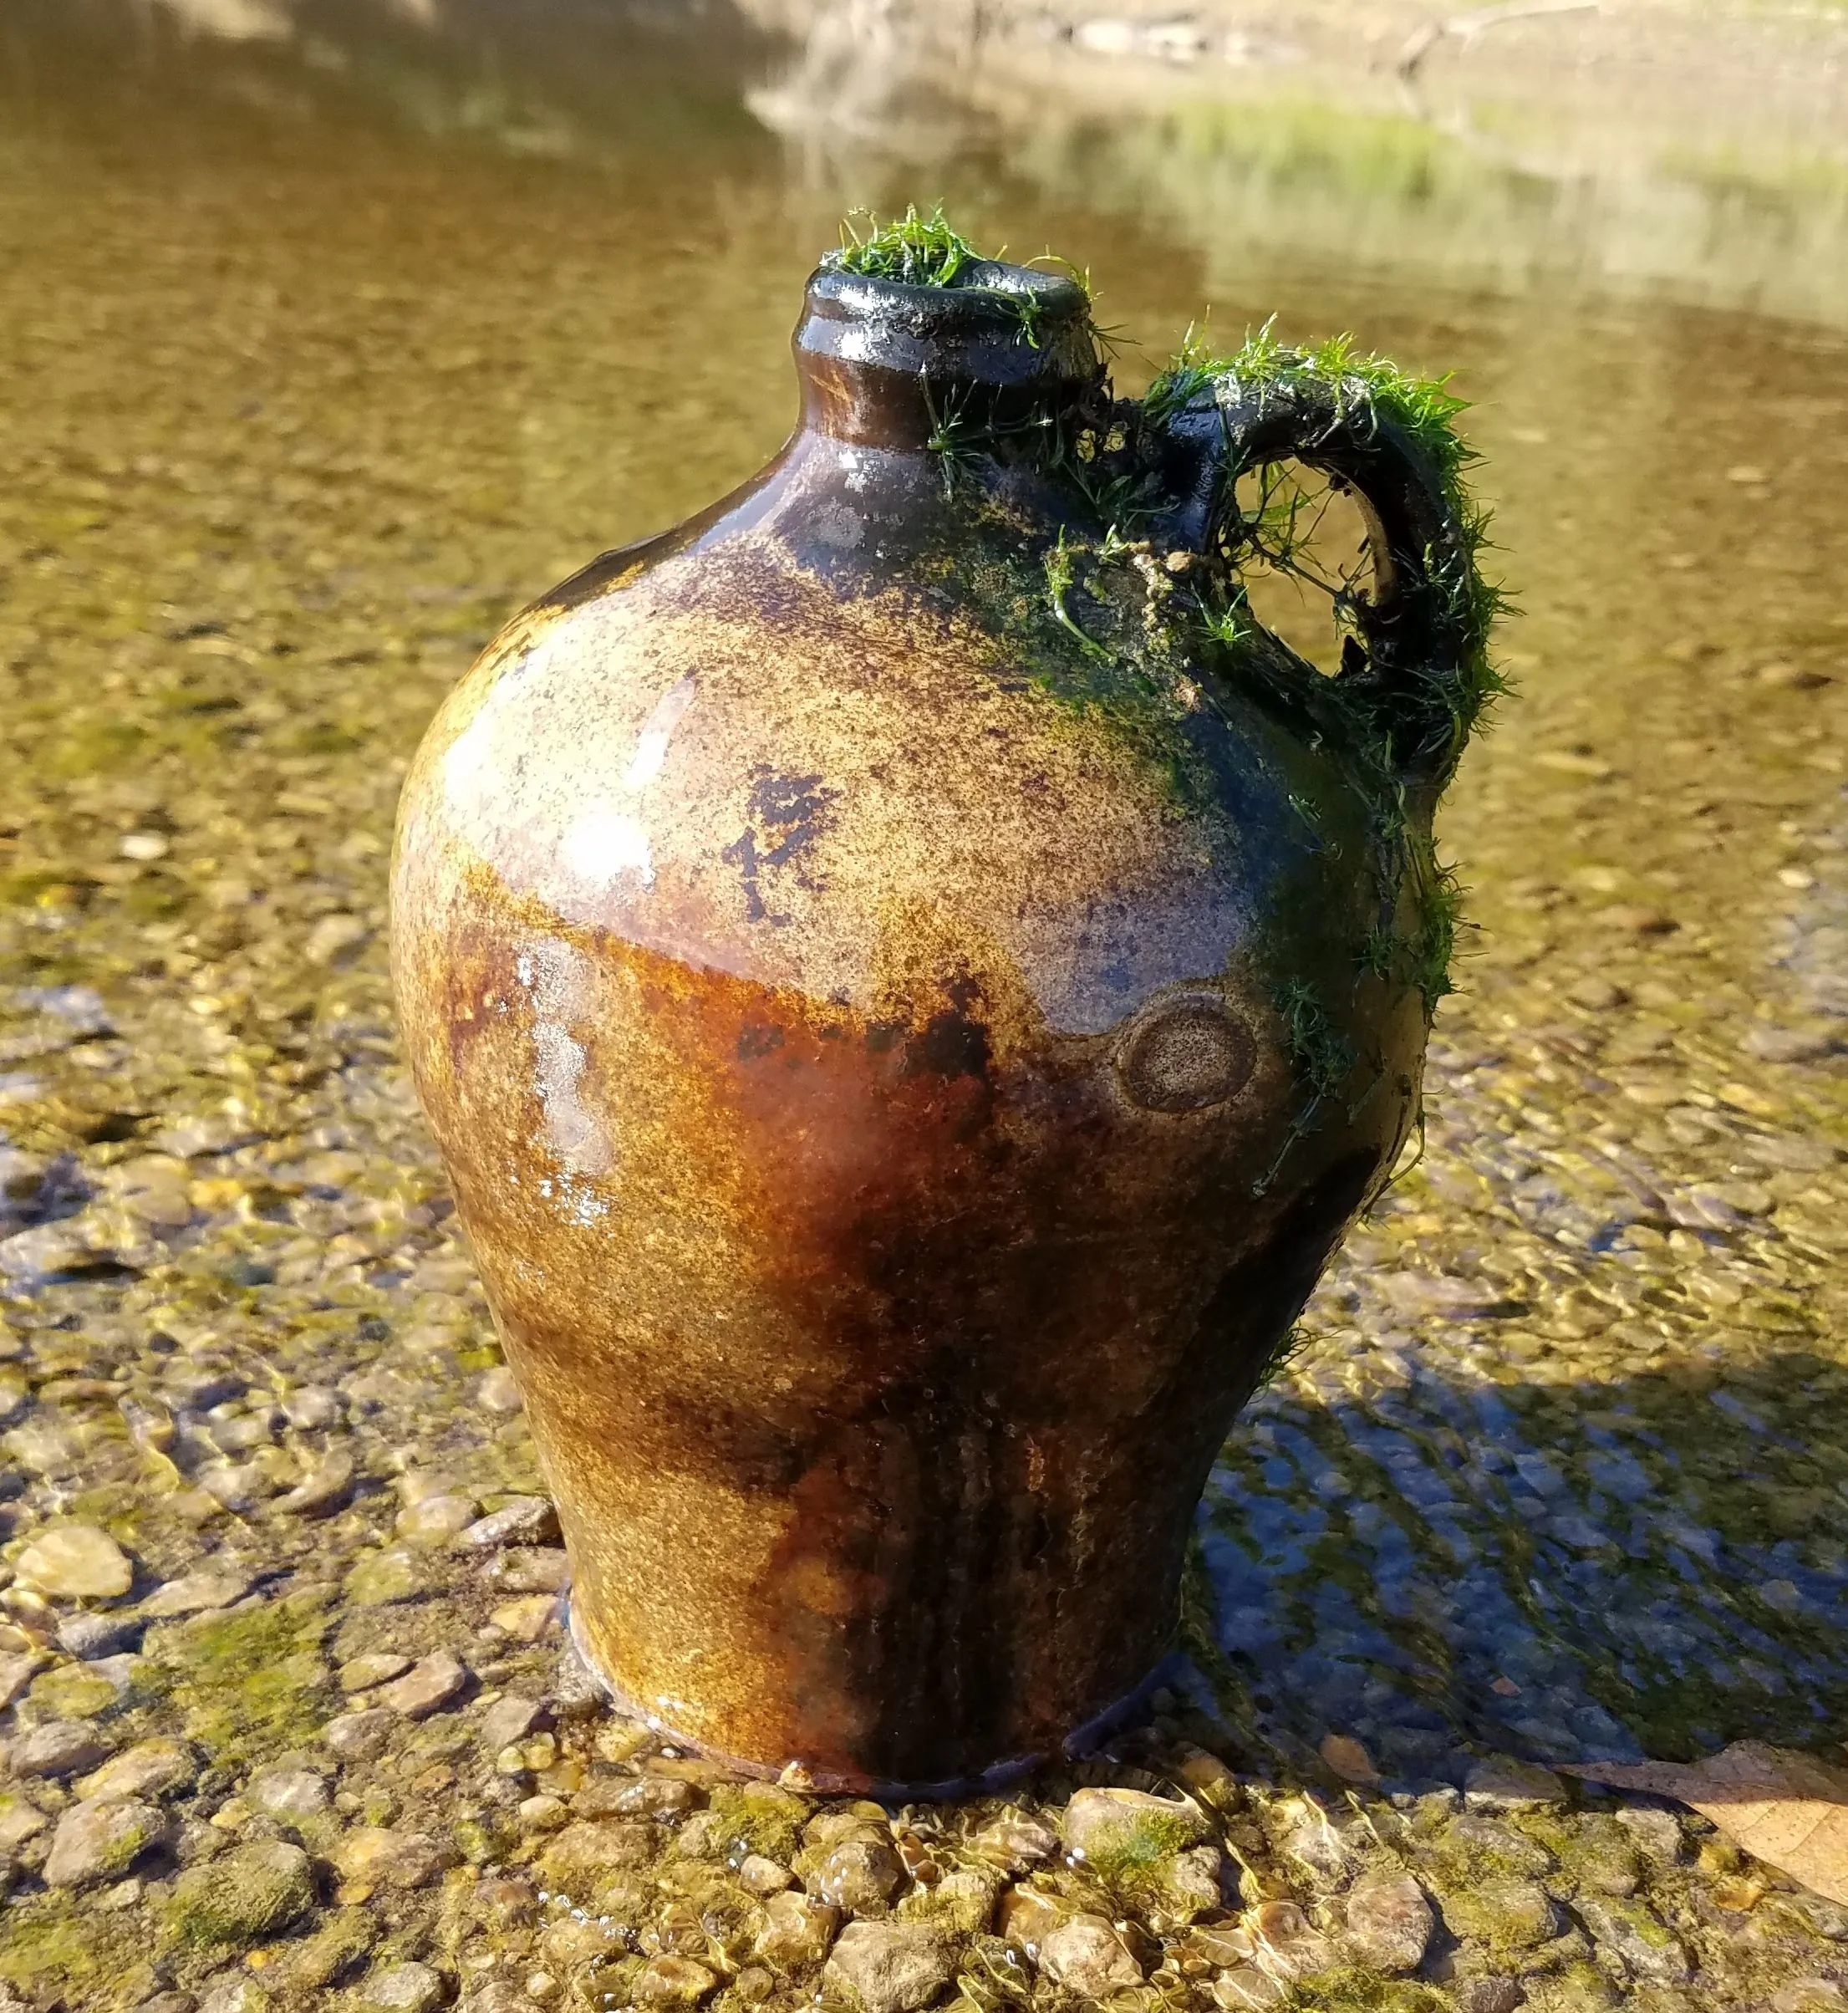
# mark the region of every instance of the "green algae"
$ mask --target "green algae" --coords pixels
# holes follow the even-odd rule
[[[187,1868],[179,1877],[164,1909],[164,1925],[181,1944],[202,1949],[247,1947],[267,1940],[299,1920],[314,1904],[316,1887],[305,1855],[298,1848],[267,1841],[236,1848],[205,1864]]]
[[[47,1718],[86,1720],[108,1715],[123,1701],[120,1689],[109,1678],[94,1674],[77,1664],[59,1666],[35,1679],[29,1694],[35,1707]]]
[[[715,1784],[710,1794],[707,1810],[697,1821],[715,1844],[715,1856],[736,1860],[752,1853],[787,1863],[797,1851],[803,1827],[811,1814],[810,1807],[799,1797],[770,1784],[748,1782]]]
[[[278,1967],[283,1981],[296,1991],[317,1992],[352,1977],[379,1940],[379,1929],[367,1911],[358,1908],[343,1908],[332,1910],[315,1929],[288,1949]]]
[[[1453,2002],[1437,1990],[1418,1981],[1386,1977],[1355,1968],[1340,1967],[1292,1985],[1280,2003],[1285,2013],[1448,2013]]]
[[[969,265],[979,262],[983,256],[948,222],[940,203],[925,216],[914,205],[908,205],[904,216],[883,222],[868,212],[854,212],[841,224],[841,248],[832,258],[837,268],[857,275],[923,286],[949,288]],[[863,236],[854,220],[861,216],[866,223]]]
[[[1215,816],[1219,782],[1187,722],[1194,711],[1235,694],[1289,715],[1310,745],[1340,752],[1343,787],[1368,818],[1375,915],[1336,956],[1354,975],[1419,998],[1428,1027],[1453,982],[1463,894],[1453,869],[1440,859],[1429,824],[1433,802],[1504,682],[1489,656],[1491,630],[1507,603],[1481,568],[1487,520],[1467,492],[1467,472],[1476,456],[1455,424],[1466,406],[1442,379],[1418,377],[1341,338],[1305,349],[1283,345],[1267,324],[1234,352],[1215,355],[1192,337],[1138,402],[1115,400],[1102,360],[1090,397],[997,421],[980,421],[963,407],[935,410],[929,450],[939,458],[946,502],[963,499],[923,579],[953,586],[1013,670],[1026,674],[1086,731],[1101,731],[1133,753],[1176,803]],[[1158,471],[1178,426],[1229,405],[1255,407],[1285,395],[1321,400],[1337,424],[1362,441],[1384,433],[1429,475],[1448,514],[1445,543],[1423,553],[1433,661],[1394,662],[1390,677],[1375,675],[1367,645],[1367,608],[1351,581],[1327,584],[1306,563],[1299,502],[1276,487],[1277,463],[1250,464],[1228,437],[1198,549],[1168,550],[1161,526],[1173,507]],[[1271,991],[1304,1100],[1256,1194],[1266,1193],[1294,1148],[1320,1125],[1357,1064],[1336,983],[1285,966],[1271,971]],[[1258,563],[1325,586],[1347,641],[1341,674],[1326,679],[1256,622],[1240,569]],[[1031,469],[1061,514],[1049,543],[997,499],[1010,470]],[[1317,849],[1335,852],[1318,806],[1291,796]],[[1262,487],[1255,508],[1240,503],[1240,480],[1255,471]]]
[[[331,1593],[318,1589],[150,1633],[145,1656],[148,1686],[178,1711],[186,1736],[201,1745],[212,1761],[225,1766],[247,1765],[270,1752],[308,1744],[333,1707],[329,1672],[320,1651],[328,1628]]]
[[[1401,723],[1382,714],[1380,729],[1405,752],[1428,753],[1441,746],[1446,774],[1493,701],[1508,688],[1489,655],[1492,627],[1509,606],[1502,590],[1484,575],[1480,561],[1488,543],[1486,514],[1467,492],[1464,472],[1478,457],[1454,423],[1469,403],[1448,390],[1450,379],[1413,376],[1389,358],[1360,353],[1347,334],[1303,349],[1281,344],[1268,322],[1234,352],[1214,355],[1193,334],[1146,394],[1142,411],[1158,427],[1204,406],[1252,399],[1260,414],[1267,398],[1306,385],[1327,395],[1336,422],[1366,436],[1394,429],[1436,475],[1455,531],[1455,548],[1422,555],[1462,651],[1458,664],[1407,666],[1424,682],[1422,721],[1408,742]],[[1298,510],[1293,497],[1279,511],[1267,492],[1254,513],[1239,507],[1235,484],[1248,469],[1233,460],[1221,473],[1219,511],[1230,552],[1259,558],[1280,571],[1325,585],[1302,566],[1296,533]],[[1337,618],[1352,611],[1344,587],[1330,590]],[[1432,721],[1447,723],[1442,742],[1432,741]]]
[[[0,1930],[0,1982],[28,1993],[49,1989],[68,1993],[79,1989],[99,2001],[146,1955],[133,1924],[110,1918],[62,1893],[10,1897],[5,1907],[3,1930]]]

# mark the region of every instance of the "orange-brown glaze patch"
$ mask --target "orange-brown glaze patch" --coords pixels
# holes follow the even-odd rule
[[[1374,1129],[1331,1131],[1260,1205],[1250,1187],[1278,1149],[1289,1070],[1273,1047],[1259,1047],[1249,1086],[1212,1110],[1148,1111],[1123,1094],[1111,1038],[1053,1036],[990,945],[913,914],[896,919],[872,1013],[691,968],[602,935],[568,930],[476,868],[451,885],[440,927],[400,940],[418,1076],[562,1506],[587,1644],[618,1688],[694,1740],[773,1767],[792,1758],[843,1781],[941,1781],[1010,1755],[1040,1752],[1138,1681],[1164,1641],[1190,1509],[1224,1424],[1389,1142],[1399,1111],[1375,1098]]]

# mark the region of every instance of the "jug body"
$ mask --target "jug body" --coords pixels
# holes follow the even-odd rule
[[[1167,1649],[1194,1509],[1214,1455],[1355,1210],[1385,1178],[1415,1121],[1429,999],[1367,945],[1426,928],[1420,847],[1385,834],[1379,736],[1267,638],[1244,680],[1173,611],[1201,558],[1179,500],[1112,557],[1092,499],[1031,435],[1056,429],[1066,463],[1094,466],[1112,420],[1077,288],[1031,274],[1033,344],[989,309],[822,273],[797,341],[806,417],[779,460],[736,496],[679,531],[599,561],[510,624],[444,706],[407,781],[394,869],[395,971],[411,1062],[564,1524],[577,1641],[613,1693],[690,1743],[744,1766],[843,1788],[944,1788],[1045,1754],[1136,1689]],[[980,447],[941,437],[957,396],[987,430]]]

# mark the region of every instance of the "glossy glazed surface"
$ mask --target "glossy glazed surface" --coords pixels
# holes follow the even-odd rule
[[[1130,711],[1102,703],[1107,670],[1040,614],[1045,560],[1076,500],[1031,467],[985,463],[959,491],[926,451],[914,352],[969,393],[1055,400],[1082,395],[1097,374],[1082,319],[1039,351],[1005,329],[990,350],[921,325],[928,289],[845,288],[822,274],[798,341],[807,420],[766,474],[685,530],[598,562],[512,624],[445,706],[405,786],[394,888],[399,995],[415,1070],[529,1406],[573,1555],[578,1637],[614,1688],[688,1738],[750,1763],[846,1783],[939,1784],[1041,1752],[1135,1686],[1166,1646],[1191,1512],[1225,1426],[1300,1307],[1345,1221],[1389,1164],[1412,1122],[1425,1021],[1417,994],[1352,976],[1376,900],[1358,749],[1318,745],[1275,693],[1193,664]],[[1314,1121],[1279,999],[1305,973],[1328,982],[1363,1073]]]

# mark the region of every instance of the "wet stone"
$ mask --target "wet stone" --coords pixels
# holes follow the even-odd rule
[[[638,2005],[664,2006],[687,2006],[695,2004],[717,1986],[717,1975],[695,1960],[670,1954],[652,1958],[637,1975],[631,1988],[634,2001]]]
[[[558,1832],[542,1860],[542,1870],[552,1885],[565,1891],[591,1882],[604,1871],[635,1868],[650,1864],[656,1854],[659,1842],[654,1827],[644,1820],[573,1822]]]
[[[1285,1988],[1253,1965],[1241,1965],[1222,1972],[1213,1982],[1211,1991],[1214,2004],[1229,2013],[1255,2013],[1255,2010],[1280,2006],[1285,1996]]]
[[[1433,1911],[1416,1880],[1408,1874],[1393,1877],[1363,1878],[1350,1891],[1345,1903],[1345,1919],[1348,1939],[1359,1961],[1371,1969],[1393,1974],[1411,1973],[1422,1963],[1434,1924]]]
[[[506,1415],[519,1412],[522,1408],[522,1401],[513,1373],[504,1366],[497,1366],[483,1373],[476,1384],[475,1393],[477,1402],[489,1412]]]
[[[366,1690],[404,1674],[411,1669],[412,1659],[395,1652],[380,1651],[363,1654],[341,1664],[336,1674],[341,1691],[349,1694]]]
[[[35,1710],[66,1720],[93,1720],[111,1710],[131,1682],[135,1659],[123,1656],[85,1663],[67,1664],[48,1670],[33,1682],[29,1697]]]
[[[1692,1969],[1685,1948],[1655,1912],[1642,1902],[1606,1897],[1581,1896],[1578,1913],[1597,1944],[1619,1957],[1628,1971],[1642,1980],[1661,1985],[1677,1985],[1687,1981]]]
[[[378,1826],[358,1826],[346,1832],[331,1847],[328,1855],[346,1883],[355,1888],[413,1890],[431,1884],[456,1860],[454,1848],[424,1832]]]
[[[274,1507],[283,1514],[313,1518],[328,1515],[345,1503],[356,1471],[353,1455],[344,1449],[330,1450],[318,1460],[298,1485],[277,1497]],[[388,1597],[395,1599],[407,1597],[399,1593]]]
[[[568,1557],[562,1548],[522,1546],[503,1549],[490,1563],[485,1576],[491,1585],[512,1593],[559,1593],[570,1582]]]
[[[24,1547],[13,1562],[16,1577],[53,1600],[113,1599],[128,1593],[133,1582],[133,1567],[119,1544],[104,1531],[93,1524],[75,1521],[53,1526],[42,1531]]]
[[[1245,1919],[1245,1924],[1261,1946],[1266,1969],[1291,1981],[1311,1977],[1333,1965],[1336,1954],[1333,1944],[1313,1926],[1301,1907],[1291,1901],[1272,1900],[1259,1903]]]
[[[321,1918],[313,1932],[299,1934],[280,1959],[278,1971],[282,1980],[296,1991],[313,1992],[352,1977],[378,1940],[379,1929],[367,1909],[350,1908],[337,1908]]]
[[[339,1423],[344,1416],[345,1405],[335,1392],[316,1385],[299,1385],[284,1395],[279,1406],[288,1424],[299,1430],[314,1430],[326,1428]]]
[[[1011,1874],[1021,1874],[1052,1858],[1059,1848],[1058,1833],[1037,1821],[1011,1812],[980,1829],[970,1842],[972,1849]]]
[[[400,1543],[419,1549],[439,1549],[456,1541],[476,1521],[478,1506],[473,1497],[460,1495],[441,1495],[420,1501],[400,1512],[394,1531]]]
[[[1133,1892],[1145,1909],[1164,1927],[1191,1921],[1200,1914],[1220,1906],[1224,1897],[1224,1858],[1217,1847],[1200,1845],[1157,1863],[1133,1885]]]
[[[427,1574],[409,1551],[392,1548],[363,1558],[348,1574],[344,1587],[347,1598],[354,1606],[363,1608],[391,1605],[418,1598],[427,1584]]]
[[[1616,1811],[1616,1820],[1635,1841],[1639,1849],[1654,1863],[1659,1866],[1672,1865],[1682,1856],[1683,1840],[1680,1822],[1672,1812],[1657,1807],[1632,1805]]]
[[[1565,1786],[1559,1776],[1542,1767],[1511,1758],[1494,1756],[1474,1763],[1466,1774],[1463,1790],[1466,1804],[1471,1809],[1500,1813],[1531,1810],[1565,1802]]]
[[[556,1508],[547,1498],[530,1496],[517,1498],[469,1524],[461,1534],[461,1543],[471,1548],[485,1550],[510,1546],[547,1547],[557,1541],[559,1528]]]
[[[589,1817],[646,1816],[665,1819],[683,1817],[703,1800],[693,1784],[683,1779],[648,1776],[632,1777],[610,1776],[593,1778],[573,1798],[571,1807],[573,1817]]]
[[[520,1644],[537,1643],[560,1618],[560,1603],[556,1595],[533,1593],[496,1608],[489,1617],[493,1625]]]
[[[336,1716],[322,1729],[322,1739],[331,1751],[345,1761],[364,1761],[374,1759],[384,1751],[393,1737],[398,1723],[396,1715],[383,1708],[369,1708]]]
[[[140,1613],[146,1620],[189,1616],[230,1607],[250,1591],[257,1576],[237,1567],[208,1567],[165,1582],[141,1603]]]
[[[138,1641],[145,1626],[145,1618],[139,1613],[116,1612],[83,1613],[67,1617],[59,1624],[58,1637],[59,1645],[74,1657],[86,1660],[102,1658],[130,1648]]]
[[[1005,1891],[1000,1898],[996,1916],[998,1931],[1010,1944],[1036,1959],[1046,1939],[1072,1911],[1052,1896],[1031,1886],[1019,1885]]]
[[[467,1667],[451,1652],[440,1651],[422,1659],[400,1678],[385,1686],[377,1695],[381,1705],[407,1718],[417,1720],[456,1705],[471,1681]]]
[[[353,1992],[352,2003],[356,2013],[430,2013],[443,2004],[447,1994],[442,1975],[426,1964],[406,1961],[370,1971]]]
[[[161,1797],[184,1789],[193,1782],[198,1772],[198,1759],[188,1743],[171,1737],[156,1736],[140,1741],[120,1753],[78,1783],[79,1794],[89,1800],[99,1801],[125,1797]]]
[[[825,1959],[843,1921],[841,1909],[804,1893],[781,1892],[772,1894],[765,1903],[765,1926],[754,1942],[753,1953],[758,1959],[780,1970],[791,1971]]]
[[[1558,1932],[1559,1914],[1546,1890],[1534,1881],[1495,1875],[1465,1891],[1447,1892],[1443,1899],[1443,1919],[1454,1934],[1486,1945],[1491,1950],[1530,1949],[1549,1940]]]
[[[1774,1991],[1769,2003],[1769,2013],[1839,2013],[1839,2010],[1848,2004],[1848,1995],[1836,1982],[1818,1977],[1796,1980]]]
[[[1107,1881],[1128,1868],[1144,1866],[1206,1842],[1210,1830],[1202,1812],[1192,1803],[1125,1789],[1087,1788],[1075,1793],[1067,1808],[1060,1830],[1067,1852]]]
[[[228,1973],[208,1982],[196,2003],[193,2013],[276,2013],[276,2002],[271,1992],[254,1978]]]
[[[1113,1992],[1141,1985],[1143,1971],[1110,1920],[1101,1915],[1082,1912],[1060,1923],[1046,1934],[1039,1947],[1039,1967],[1056,1985],[1086,1999],[1103,1999]]]
[[[143,1853],[164,1840],[167,1833],[168,1817],[158,1806],[136,1798],[74,1804],[59,1817],[43,1873],[47,1885],[55,1888],[81,1888],[125,1873]]]
[[[1466,1980],[1456,1987],[1453,1999],[1457,2013],[1515,2013],[1526,2003],[1527,1995],[1522,1985],[1513,1978],[1493,1977]]]
[[[28,1687],[41,1666],[42,1659],[36,1651],[28,1650],[0,1658],[0,1710],[10,1705]]]
[[[18,1735],[7,1747],[7,1764],[12,1773],[23,1778],[59,1778],[97,1767],[112,1751],[115,1743],[94,1727],[84,1722],[53,1720]]]
[[[313,1907],[316,1892],[308,1856],[299,1847],[273,1838],[237,1847],[206,1863],[186,1868],[176,1882],[172,1906],[175,1922],[185,1940],[197,1945],[245,1945],[262,1941],[293,1923]]]
[[[794,1876],[790,1870],[776,1861],[757,1853],[748,1853],[738,1866],[739,1882],[748,1892],[761,1897],[768,1897],[782,1893],[794,1884]]]
[[[933,1885],[921,1887],[903,1897],[897,1911],[901,1919],[929,1922],[949,1932],[967,1935],[986,1931],[995,1914],[997,1902],[1005,1883],[1005,1875],[997,1868],[965,1867],[947,1873]]]
[[[895,1851],[888,1841],[849,1838],[830,1848],[802,1877],[808,1893],[823,1903],[866,1917],[883,1916],[888,1912],[893,1898],[904,1883],[904,1871]]]
[[[468,1987],[459,2004],[458,2013],[537,2013],[541,2002],[520,1986],[505,1980],[492,1980]],[[542,1995],[547,2003],[552,1999],[551,1991]]]
[[[21,1795],[0,1791],[0,1858],[10,1858],[21,1845],[46,1832],[51,1821],[37,1806]]]
[[[850,1923],[841,1933],[827,1963],[827,1978],[851,1995],[866,2013],[920,2013],[949,1982],[955,1974],[956,1947],[953,1940],[930,1929],[885,1921]]]
[[[483,1714],[480,1726],[481,1745],[491,1753],[497,1753],[502,1749],[520,1740],[542,1725],[547,1715],[544,1702],[511,1693],[495,1701]]]
[[[1540,1842],[1498,1818],[1470,1814],[1452,1823],[1433,1841],[1433,1852],[1448,1867],[1460,1874],[1477,1868],[1506,1873],[1544,1874],[1554,1865],[1553,1857]]]
[[[328,1808],[331,1797],[323,1776],[305,1767],[278,1767],[263,1771],[253,1777],[243,1793],[246,1801],[263,1814],[288,1822],[319,1814]]]

